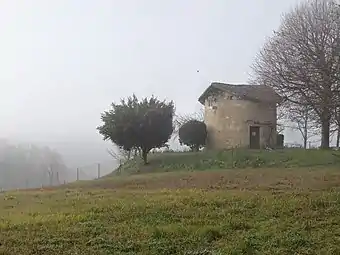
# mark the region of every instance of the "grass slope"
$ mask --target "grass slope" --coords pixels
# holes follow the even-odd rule
[[[319,166],[340,165],[340,151],[318,150],[289,149],[269,151],[265,150],[248,150],[236,149],[217,152],[201,152],[197,153],[185,152],[175,152],[150,154],[150,165],[144,166],[141,159],[132,160],[120,167],[119,171],[116,171],[110,176],[119,174],[128,175],[139,173],[156,172],[181,171],[203,171],[221,169],[225,169],[236,168],[240,169],[247,168],[289,168],[304,167]]]
[[[4,193],[0,195],[0,254],[44,254],[48,255],[57,254],[179,254],[340,254],[340,165],[330,165],[326,161],[325,166],[301,167],[271,167],[222,170],[211,166],[210,171],[189,171],[113,176],[94,181],[85,181],[51,190],[35,190]],[[160,171],[170,169],[164,166]],[[170,160],[174,165],[179,161]],[[163,157],[162,162],[168,160]]]

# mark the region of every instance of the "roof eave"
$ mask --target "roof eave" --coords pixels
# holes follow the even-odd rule
[[[222,91],[221,90],[218,86],[222,84],[222,85],[226,85],[224,83],[214,82],[213,81],[210,85],[202,94],[198,99],[198,100],[203,106],[205,103],[205,101],[207,97],[208,97],[210,92],[214,89],[218,90]],[[273,100],[268,100],[270,101],[265,100],[266,101],[269,103],[273,103],[277,104],[282,102],[282,97],[275,92],[275,93],[277,97]],[[244,99],[252,101],[254,101],[254,100],[255,99],[249,98],[244,98]],[[264,102],[264,100],[256,100],[255,101],[262,102]],[[235,93],[229,91],[228,93],[235,94]]]
[[[211,83],[211,84],[201,95],[198,99],[198,100],[203,106],[205,103],[205,101],[208,96],[209,92],[214,88],[215,88],[213,83]]]

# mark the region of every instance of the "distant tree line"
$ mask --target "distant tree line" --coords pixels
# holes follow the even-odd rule
[[[5,189],[32,187],[39,187],[43,184],[44,185],[57,184],[57,177],[61,180],[66,180],[68,170],[61,157],[58,153],[46,147],[41,148],[30,144],[21,144],[17,145],[11,144],[4,140],[0,140],[0,188]]]

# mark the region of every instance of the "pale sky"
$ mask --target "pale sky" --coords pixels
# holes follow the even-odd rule
[[[38,142],[55,147],[67,158],[71,158],[74,153],[85,157],[84,163],[96,162],[107,155],[104,144],[95,128],[100,124],[100,113],[109,107],[110,103],[135,93],[139,96],[149,96],[153,94],[159,97],[174,100],[178,112],[193,112],[200,108],[197,99],[211,81],[234,83],[246,83],[249,77],[250,68],[255,56],[265,41],[280,24],[281,14],[297,3],[297,0],[162,0],[0,0],[0,87],[0,136],[10,140]],[[79,146],[84,148],[84,152],[79,150]]]

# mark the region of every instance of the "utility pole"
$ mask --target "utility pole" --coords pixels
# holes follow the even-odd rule
[[[77,182],[79,179],[79,168],[77,168]]]

